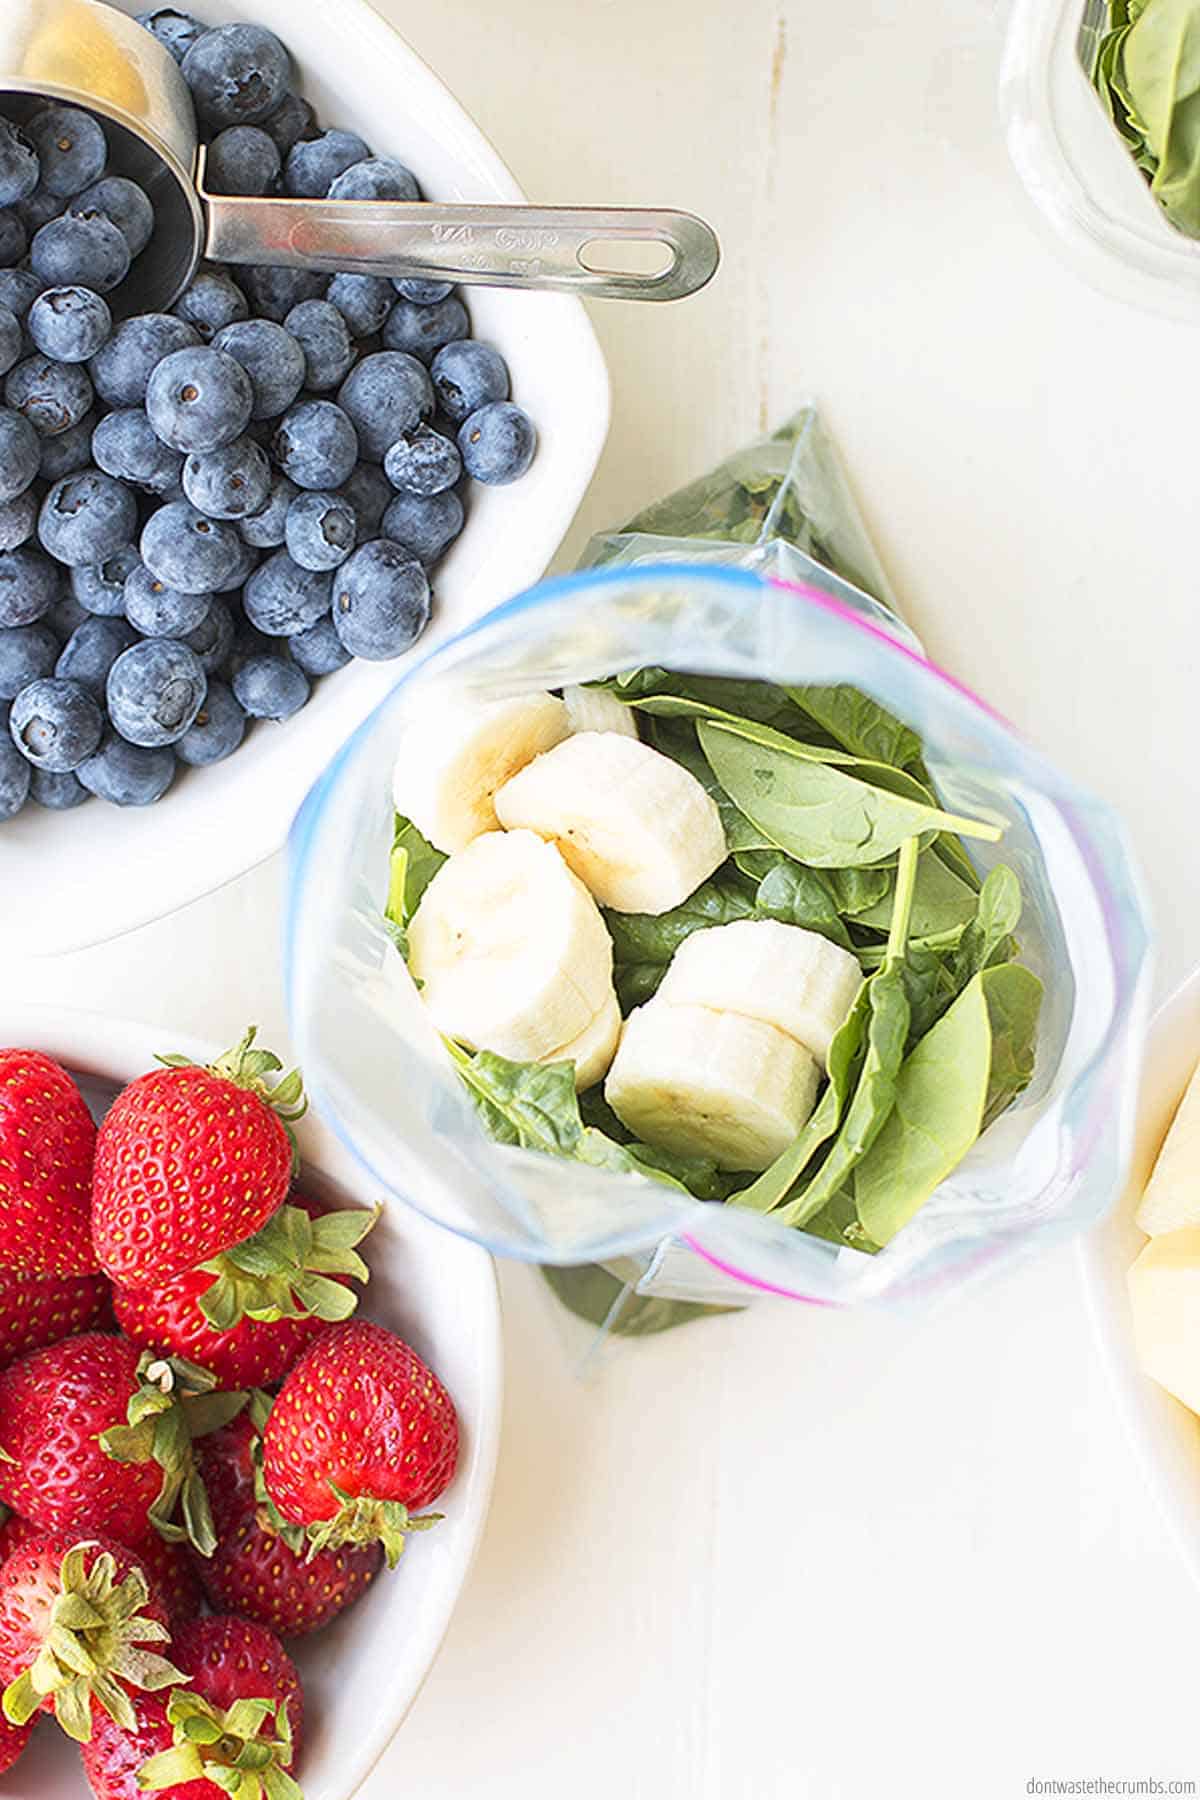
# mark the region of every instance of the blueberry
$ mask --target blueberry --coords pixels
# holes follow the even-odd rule
[[[5,379],[4,394],[7,405],[17,411],[43,436],[54,436],[79,423],[89,411],[93,396],[92,382],[82,365],[60,363],[39,352],[16,364]]]
[[[9,719],[9,730],[19,751],[36,767],[58,773],[74,769],[99,746],[103,729],[103,715],[94,697],[78,682],[57,677],[39,679],[22,689],[13,701]]]
[[[329,283],[324,297],[340,311],[353,337],[363,337],[379,332],[393,303],[392,285],[385,278],[351,272],[334,274]]]
[[[142,531],[140,546],[142,558],[153,575],[167,586],[191,594],[219,592],[238,567],[243,546],[231,524],[209,519],[185,500],[166,504],[151,514]]]
[[[462,461],[456,444],[424,423],[389,447],[384,460],[384,471],[393,488],[422,497],[439,493],[453,486],[462,473]]]
[[[289,509],[286,522],[286,542],[288,554],[303,568],[316,571],[333,569],[343,562],[355,546],[357,523],[352,504],[342,496],[328,492],[311,491],[300,494]]]
[[[300,141],[289,151],[284,168],[284,184],[287,194],[298,197],[321,198],[328,194],[333,184],[344,171],[370,157],[369,147],[358,134],[337,130],[327,130],[313,138]]]
[[[284,322],[286,328],[300,345],[305,359],[305,384],[310,391],[320,393],[337,387],[355,360],[355,352],[348,327],[340,311],[325,298],[301,302],[287,316]]]
[[[219,681],[210,681],[204,702],[194,722],[175,745],[175,753],[182,762],[195,766],[203,766],[222,760],[238,748],[244,738],[246,726],[246,712],[228,685]]]
[[[24,492],[38,473],[41,452],[38,434],[34,427],[22,413],[7,407],[0,407],[0,501],[12,500]]]
[[[22,322],[8,306],[0,303],[0,374],[6,374],[21,357],[24,341]]]
[[[28,761],[20,754],[5,728],[0,744],[0,822],[13,817],[21,810],[30,794],[33,771]]]
[[[234,629],[234,641],[228,657],[225,672],[229,679],[242,667],[254,658],[266,656],[275,657],[281,654],[279,642],[259,631],[247,621],[241,607],[235,605],[231,610]]]
[[[187,51],[196,40],[206,32],[206,27],[190,15],[169,7],[163,7],[142,12],[137,15],[138,22],[151,32],[171,54],[177,63],[181,63]]]
[[[87,801],[91,796],[73,771],[54,772],[41,768],[31,767],[30,800],[48,810],[69,810]]]
[[[287,94],[271,114],[259,122],[262,130],[271,138],[281,157],[285,158],[296,143],[317,134],[315,115],[311,104],[295,92]]]
[[[251,718],[284,721],[301,709],[310,696],[310,684],[304,672],[294,663],[277,656],[265,655],[249,658],[232,676],[233,693],[238,703]]]
[[[234,644],[235,629],[229,606],[221,599],[213,599],[204,620],[193,630],[184,634],[182,639],[196,654],[206,674],[210,674],[222,666],[229,656]]]
[[[119,228],[102,212],[90,212],[85,214],[65,213],[41,226],[35,233],[30,250],[30,261],[33,272],[47,285],[85,285],[103,293],[117,286],[128,272],[130,255],[127,243]]]
[[[470,323],[466,308],[460,299],[452,295],[441,301],[431,304],[419,304],[400,298],[396,300],[383,327],[382,340],[387,349],[405,352],[428,364],[442,347],[451,342],[466,339],[470,331]]]
[[[125,619],[112,617],[85,617],[69,637],[56,662],[55,673],[57,677],[74,681],[103,701],[108,673],[115,659],[136,641],[136,632]]]
[[[261,549],[276,548],[284,543],[286,534],[286,520],[289,508],[300,491],[296,484],[283,474],[275,473],[267,500],[259,511],[240,520],[238,527],[241,537],[247,545]]]
[[[176,315],[193,326],[202,341],[208,344],[224,328],[237,321],[245,321],[249,316],[249,304],[241,288],[225,271],[209,267],[201,267],[172,309]]]
[[[379,464],[360,462],[342,486],[341,491],[354,508],[358,524],[358,537],[361,542],[378,536],[384,514],[395,494]]]
[[[231,526],[234,533],[233,541],[235,562],[227,578],[221,582],[217,592],[228,596],[239,592],[257,568],[263,555],[257,548],[250,546],[237,534],[236,523]]]
[[[71,594],[88,614],[111,617],[122,616],[124,608],[124,586],[130,572],[139,565],[140,559],[136,548],[130,544],[121,548],[113,555],[96,564],[75,566],[70,572]]]
[[[0,551],[6,552],[15,550],[27,542],[35,533],[39,501],[35,488],[29,487],[20,495],[0,503]]]
[[[74,594],[68,590],[58,601],[47,616],[46,621],[59,639],[61,644],[65,644],[76,629],[91,616],[79,603]],[[80,571],[72,571],[72,577]]]
[[[106,735],[99,749],[79,766],[76,773],[81,783],[93,795],[118,806],[140,806],[155,803],[165,793],[174,777],[176,766],[174,754],[169,748],[144,748],[133,745],[114,732]]]
[[[16,208],[0,208],[0,266],[7,267],[18,263],[25,254],[28,242],[27,228],[19,212]]]
[[[389,447],[423,420],[432,416],[435,402],[428,372],[415,358],[400,352],[385,351],[367,356],[352,369],[338,391],[338,402],[355,426],[362,456],[381,462]]]
[[[289,649],[293,659],[309,678],[319,677],[345,666],[351,659],[350,652],[346,649],[338,635],[331,614],[323,617],[307,631],[294,635],[289,641]]]
[[[146,391],[146,412],[155,431],[164,443],[186,452],[211,450],[228,443],[241,434],[250,418],[254,398],[250,381],[240,364],[224,351],[204,346],[175,352],[163,359],[152,372]]]
[[[286,550],[279,550],[259,566],[245,585],[242,601],[247,620],[257,630],[270,637],[290,637],[308,629],[330,610],[331,578],[327,572],[309,570],[296,563]]]
[[[470,415],[459,429],[458,444],[466,473],[476,481],[492,485],[502,485],[517,480],[528,468],[535,453],[537,441],[536,430],[528,414],[511,401],[489,403]]]
[[[0,700],[10,700],[30,683],[52,674],[59,652],[59,645],[54,633],[42,622],[0,631]]]
[[[432,383],[440,408],[453,423],[460,424],[473,412],[487,403],[508,399],[510,389],[509,373],[503,358],[492,346],[475,340],[466,340],[445,345],[435,356],[431,368]]]
[[[6,306],[20,321],[24,321],[34,300],[46,284],[29,269],[0,269],[0,303]]]
[[[252,125],[234,125],[219,133],[209,145],[205,165],[205,184],[210,192],[223,195],[259,197],[276,192],[282,167],[280,152],[270,136],[262,129]]]
[[[462,503],[453,489],[427,496],[398,492],[385,513],[382,528],[384,537],[402,546],[428,568],[438,560],[461,531],[464,519]]]
[[[128,545],[137,527],[137,505],[133,493],[114,477],[95,469],[86,469],[56,481],[43,500],[39,515],[38,532],[44,548],[57,560],[71,566],[102,563]]]
[[[285,414],[272,441],[272,453],[279,468],[301,487],[316,490],[336,488],[348,478],[358,459],[359,441],[350,418],[342,407],[326,400],[318,399],[299,402]]]
[[[206,124],[217,129],[238,124],[253,124],[273,113],[290,88],[290,68],[287,50],[274,33],[253,24],[233,23],[204,32],[187,50],[181,64],[198,116]]]
[[[0,553],[0,628],[29,625],[45,616],[58,601],[63,591],[61,573],[55,564],[35,548],[19,548]]]
[[[403,298],[420,305],[434,305],[445,299],[453,290],[452,282],[419,278],[402,278],[393,278],[391,287]]]
[[[7,206],[27,199],[38,186],[40,171],[38,156],[26,132],[8,120],[0,118],[0,205]]]
[[[253,398],[252,418],[258,420],[278,417],[294,402],[304,383],[305,357],[300,345],[282,325],[270,319],[252,319],[227,326],[214,338],[214,347],[232,356],[244,369],[250,381]]]
[[[134,645],[119,656],[109,672],[106,689],[109,716],[115,729],[129,742],[144,747],[166,746],[178,740],[193,722],[205,697],[207,679],[197,656],[186,644],[169,638],[151,638]]]
[[[41,451],[38,478],[51,484],[69,474],[85,469],[92,463],[91,440],[97,421],[95,411],[89,410],[76,424],[53,436],[45,436],[40,439]]]
[[[204,625],[212,599],[210,594],[186,594],[166,586],[142,562],[129,573],[124,588],[125,615],[131,625],[144,636],[180,638]]]
[[[57,361],[74,364],[85,361],[97,352],[110,335],[112,324],[111,312],[105,300],[92,290],[77,286],[48,288],[34,301],[28,316],[28,330],[38,350]]]
[[[104,177],[87,188],[72,201],[68,209],[73,212],[98,212],[104,215],[120,230],[126,241],[131,258],[136,257],[145,247],[153,233],[155,218],[153,206],[145,190],[137,183],[123,176],[112,175]]]
[[[64,105],[48,105],[32,115],[24,129],[38,159],[40,185],[56,196],[69,197],[77,194],[102,176],[108,153],[104,131],[96,119],[80,109]]]
[[[400,654],[414,643],[429,620],[431,604],[429,583],[419,561],[405,547],[384,537],[363,545],[347,561],[335,577],[332,616],[338,637],[350,655],[371,660],[387,660]]]
[[[327,278],[320,272],[308,269],[268,265],[250,265],[240,269],[241,284],[249,297],[253,312],[262,318],[281,323],[292,309],[303,301],[323,296]]]
[[[44,224],[64,213],[70,204],[67,199],[52,194],[40,185],[28,198],[15,204],[24,224],[27,235],[31,239]]]
[[[143,408],[135,407],[108,412],[96,425],[91,440],[91,457],[102,470],[153,494],[162,494],[180,482],[184,459],[182,453],[163,444],[154,431]]]
[[[148,381],[153,370],[167,355],[200,344],[199,333],[184,320],[166,313],[150,313],[132,317],[118,324],[112,336],[89,363],[89,372],[98,395],[111,407],[138,407],[144,404]]]
[[[327,190],[329,198],[340,200],[382,200],[413,202],[421,200],[421,191],[416,178],[406,166],[395,158],[383,157],[370,157],[345,167],[333,180]]]
[[[210,451],[190,453],[184,464],[182,482],[186,497],[203,512],[217,519],[241,519],[260,510],[266,503],[270,493],[272,472],[266,452],[251,438],[243,434],[230,443]]]

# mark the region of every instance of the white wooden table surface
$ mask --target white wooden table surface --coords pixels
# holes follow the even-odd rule
[[[781,1305],[625,1349],[587,1385],[570,1371],[581,1341],[526,1270],[506,1270],[509,1393],[496,1502],[480,1559],[428,1687],[362,1800],[421,1794],[432,1800],[877,1800],[1019,1800],[1034,1778],[1200,1778],[1195,1693],[1200,1596],[1185,1586],[1117,1427],[1090,1340],[1072,1255],[1063,1251],[910,1334],[885,1319],[831,1318]],[[1200,336],[1184,327],[1145,319],[1083,288],[1041,240],[1002,148],[994,99],[1003,20],[988,0],[590,0],[383,5],[490,132],[537,199],[687,204],[711,217],[724,239],[725,267],[706,295],[676,308],[595,310],[614,380],[615,422],[607,456],[561,559],[565,567],[587,534],[695,473],[811,394],[822,400],[904,604],[930,648],[1128,815],[1158,911],[1163,991],[1200,952],[1197,796]],[[276,929],[281,871],[273,865],[180,915],[107,948],[32,968],[5,946],[0,979],[11,991],[135,1015],[214,1035],[249,1017],[281,1031]]]

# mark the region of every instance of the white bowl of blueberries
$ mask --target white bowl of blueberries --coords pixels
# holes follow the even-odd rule
[[[56,951],[99,940],[182,905],[275,852],[308,785],[398,677],[397,659],[451,631],[542,572],[577,505],[604,443],[608,397],[604,365],[578,301],[558,297],[307,269],[203,265],[168,314],[136,312],[138,261],[157,224],[147,192],[113,168],[103,119],[60,101],[17,114],[0,94],[0,866],[0,922],[29,950]],[[339,6],[337,67],[329,68],[327,26],[319,8],[267,0],[248,24],[217,0],[202,22],[169,7],[137,15],[180,63],[206,144],[206,186],[217,194],[507,201],[522,197],[499,159],[433,76],[359,0]]]

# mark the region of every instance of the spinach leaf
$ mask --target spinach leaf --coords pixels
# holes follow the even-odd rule
[[[695,931],[755,915],[754,891],[738,877],[717,872],[678,907],[658,915],[605,912],[605,920],[613,942],[614,977],[623,1012],[651,997],[679,945]]]
[[[946,953],[930,946],[910,945],[904,971],[905,986],[910,1008],[910,1042],[914,1043],[925,1035],[939,1019],[960,990]]]
[[[992,1050],[987,1093],[984,1106],[984,1127],[993,1122],[1029,1084],[1034,1072],[1038,1026],[1044,989],[1038,977],[1025,967],[1013,962],[987,968],[981,977],[988,1006],[992,1038]]]
[[[745,817],[721,786],[701,749],[693,726],[689,723],[653,720],[650,736],[652,746],[679,763],[697,779],[717,805],[728,850],[733,854],[773,847],[765,834]]]
[[[755,895],[754,916],[775,920],[816,932],[848,950],[854,949],[839,910],[837,898],[829,877],[825,871],[809,868],[776,851],[774,863],[763,874]]]
[[[1175,226],[1190,236],[1200,235],[1200,11],[1193,0],[1152,0],[1135,17],[1122,41],[1113,71],[1128,112],[1155,161],[1150,187]]]
[[[947,829],[995,840],[1000,834],[997,827],[954,816],[860,780],[845,771],[750,741],[726,724],[703,720],[697,728],[701,746],[720,784],[743,815],[788,854],[811,866],[844,868],[876,863],[897,851],[904,840],[918,833]]]
[[[921,856],[918,868],[910,924],[910,938],[920,940],[962,929],[977,916],[977,894],[930,850]],[[885,870],[882,874],[885,893],[873,904],[856,911],[854,922],[858,927],[887,932],[891,923],[895,886],[894,880]],[[845,873],[875,874],[875,871],[849,871]]]
[[[858,1220],[857,1208],[852,1187],[843,1188],[804,1228],[807,1235],[819,1237],[840,1247],[848,1247],[864,1252],[872,1252],[880,1248],[868,1240]]]
[[[666,696],[693,703],[702,711],[714,709],[785,729],[807,723],[783,689],[763,681],[684,674],[657,666],[649,666],[594,684],[607,690],[626,703],[646,706],[646,710],[653,711],[652,696]]]
[[[832,870],[827,874],[840,912],[856,922],[866,922],[862,917],[880,904],[893,888],[893,877],[887,869],[864,867]],[[884,930],[890,921],[890,902]]]
[[[636,1337],[651,1335],[700,1318],[743,1310],[735,1307],[725,1307],[639,1295],[631,1284],[599,1264],[589,1264],[571,1267],[542,1266],[541,1274],[562,1304],[581,1319],[614,1335]]]
[[[577,1154],[583,1134],[571,1063],[517,1063],[487,1050],[472,1053],[445,1039],[450,1054],[479,1111],[489,1133],[496,1141],[546,1153],[572,1157]]]
[[[393,941],[407,962],[408,954],[407,928],[429,883],[447,857],[433,847],[414,824],[396,813],[389,865],[389,884],[383,915]]]
[[[632,703],[641,713],[660,718],[718,721],[737,728],[752,741],[770,744],[794,754],[833,764],[856,766],[862,759],[838,746],[810,740],[797,734],[795,726],[790,730],[780,729],[778,721],[763,721],[751,715],[738,714],[697,698],[671,694],[661,694],[639,699]],[[807,722],[797,713],[795,722],[802,727]]]
[[[916,733],[863,692],[849,685],[801,685],[784,687],[786,694],[838,743],[858,756],[904,768],[919,764],[922,756],[921,742]]]
[[[956,987],[962,988],[975,973],[1010,959],[1012,953],[1014,935],[1020,920],[1023,902],[1019,883],[1014,872],[1007,865],[997,865],[988,875],[979,894],[974,916],[967,927],[951,966]]]
[[[940,833],[933,842],[932,851],[954,873],[978,894],[982,884],[980,876],[961,841],[951,833]]]

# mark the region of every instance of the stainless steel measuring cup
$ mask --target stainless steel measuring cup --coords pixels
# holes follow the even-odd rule
[[[224,197],[204,191],[203,159],[189,90],[171,54],[133,18],[101,0],[0,0],[0,111],[19,122],[50,99],[86,108],[104,122],[110,145],[110,168],[143,186],[155,206],[156,230],[121,289],[108,297],[116,311],[167,309],[188,283],[201,257],[234,264],[266,264],[449,280],[472,284],[547,289],[594,297],[665,301],[689,295],[710,280],[719,260],[719,244],[710,226],[693,214],[667,209],[624,209]],[[667,266],[652,274],[596,266],[598,248],[623,243],[658,244],[671,253]]]

